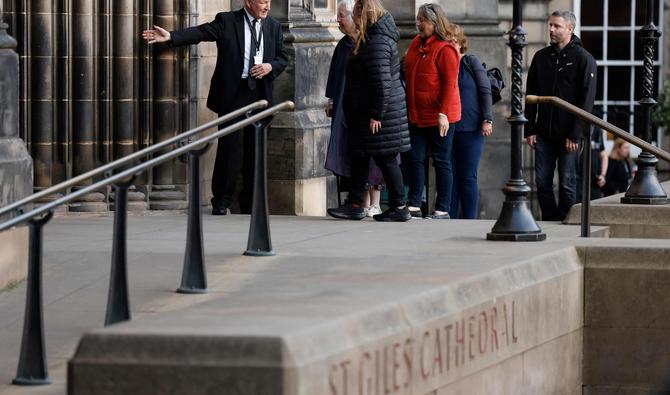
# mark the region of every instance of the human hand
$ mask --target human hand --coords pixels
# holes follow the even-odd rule
[[[260,79],[269,74],[272,70],[272,65],[268,63],[264,63],[260,64],[257,64],[253,66],[249,72],[250,77]]]
[[[329,99],[327,103],[325,108],[325,112],[327,117],[332,117],[333,113],[333,103],[331,99]]]
[[[569,152],[576,152],[578,149],[578,143],[573,141],[569,139],[566,139],[566,145],[565,143],[566,151]]]
[[[165,42],[170,41],[171,37],[169,32],[159,26],[155,25],[154,26],[155,29],[151,30],[147,30],[143,31],[142,36],[143,39],[149,43],[147,44],[161,43]]]
[[[536,135],[530,135],[532,136],[528,136],[526,139],[527,144],[532,148],[534,148],[537,142]]]
[[[381,128],[381,121],[373,120],[375,119],[370,119],[370,130],[372,133],[373,134],[377,134]]]
[[[605,186],[606,182],[605,176],[601,174],[602,175],[598,175],[597,180],[598,181],[596,181],[599,188],[603,188]]]
[[[439,114],[438,119],[438,125],[440,137],[444,137],[447,135],[449,127],[449,123],[448,118],[445,114]]]
[[[487,137],[491,135],[493,131],[492,128],[492,124],[488,122],[483,122],[482,127],[482,132],[483,136]]]

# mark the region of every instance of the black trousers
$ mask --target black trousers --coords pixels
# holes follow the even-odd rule
[[[213,196],[211,201],[213,206],[224,207],[230,207],[233,201],[233,197],[237,180],[241,170],[243,179],[243,186],[238,198],[241,213],[247,214],[251,212],[251,205],[253,190],[254,144],[254,127],[251,125],[221,138],[218,141],[217,150],[211,185]],[[247,80],[240,80],[237,97],[230,111],[233,111],[254,102],[265,98],[263,83],[259,81],[253,91],[248,88]],[[246,118],[242,116],[230,122],[220,125],[219,130]],[[218,114],[221,116],[226,114]]]
[[[404,196],[404,189],[402,173],[397,160],[397,153],[385,155],[376,155],[372,157],[382,172],[386,184],[388,189],[389,203],[390,207],[399,207],[405,205]],[[349,196],[351,203],[362,205],[365,185],[368,178],[369,168],[369,156],[353,156],[351,167],[351,189]]]

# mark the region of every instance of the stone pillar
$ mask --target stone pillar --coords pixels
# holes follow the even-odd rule
[[[19,60],[15,49],[18,43],[5,31],[8,27],[4,20],[2,0],[0,3],[0,186],[0,206],[4,206],[23,198],[32,193],[33,176],[33,163],[24,143],[19,137]],[[28,232],[23,228],[13,229],[0,233],[0,248],[3,252],[0,256],[0,289],[25,277],[27,268],[27,254]],[[0,216],[0,221],[6,220],[14,216],[14,214]]]

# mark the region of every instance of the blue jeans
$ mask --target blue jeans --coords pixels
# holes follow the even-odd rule
[[[537,192],[543,221],[561,221],[566,217],[569,210],[576,202],[577,174],[579,151],[573,152],[567,152],[565,145],[565,138],[551,139],[538,135],[535,150],[535,165]],[[553,189],[553,179],[557,161],[558,163],[559,186],[558,203],[556,200]]]
[[[451,148],[455,132],[455,124],[451,123],[446,137],[440,137],[438,127],[420,128],[415,125],[410,125],[410,137],[412,149],[404,154],[402,159],[407,174],[409,190],[409,205],[420,208],[425,180],[424,162],[430,150],[435,170],[437,195],[435,210],[448,212],[450,207],[451,191],[453,180],[451,162]]]
[[[455,133],[452,151],[452,165],[454,177],[452,192],[451,204],[449,212],[451,218],[459,218],[459,205],[462,212],[460,218],[469,219],[476,219],[478,208],[478,183],[477,179],[478,167],[484,144],[484,138],[481,131],[464,131]]]

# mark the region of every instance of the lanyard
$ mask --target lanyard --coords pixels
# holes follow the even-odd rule
[[[258,34],[258,36],[256,36],[255,28],[253,27],[251,22],[248,16],[245,13],[245,19],[250,30],[252,41],[256,49],[256,53],[260,52],[260,47],[263,34],[262,27],[262,25],[260,28]],[[256,22],[260,25],[260,21]]]

